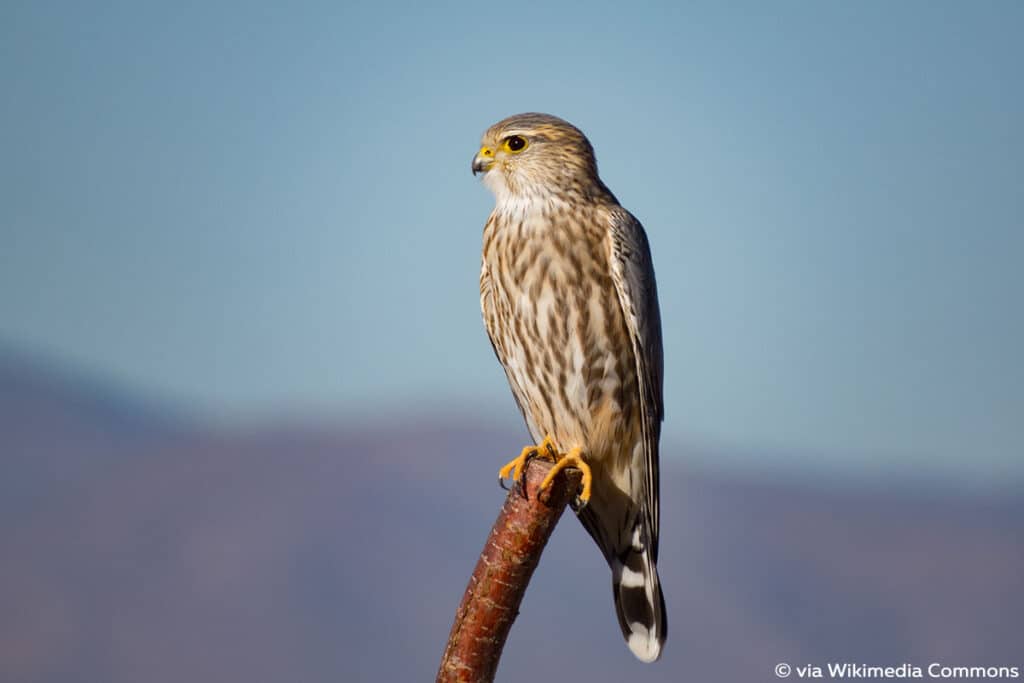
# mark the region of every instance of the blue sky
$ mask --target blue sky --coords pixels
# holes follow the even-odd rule
[[[591,136],[605,182],[648,229],[659,280],[666,341],[667,436],[821,454],[870,468],[898,464],[982,477],[1019,473],[1024,441],[1022,166],[1024,6],[1018,3],[904,3],[506,4],[52,3],[6,2],[0,10],[0,230],[0,341],[78,364],[184,406],[233,419],[287,412],[350,415],[426,411],[450,404],[519,419],[480,323],[477,284],[481,230],[493,200],[468,170],[482,130],[507,114],[538,109],[568,118]]]

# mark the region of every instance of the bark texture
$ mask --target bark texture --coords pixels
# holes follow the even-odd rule
[[[517,483],[510,491],[487,540],[457,611],[436,679],[437,683],[484,683],[493,681],[504,644],[529,582],[549,538],[567,504],[578,490],[582,475],[577,469],[568,468],[559,473],[538,500],[537,488],[553,464],[547,461],[533,458],[526,467],[525,494]]]

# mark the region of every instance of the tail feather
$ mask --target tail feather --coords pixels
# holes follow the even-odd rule
[[[630,649],[637,658],[645,662],[653,662],[660,657],[667,634],[666,610],[657,570],[646,549],[634,545],[611,561],[613,576],[613,593],[617,615],[620,627]]]
[[[666,608],[656,567],[657,557],[656,535],[650,530],[645,516],[635,514],[631,499],[620,501],[601,499],[602,492],[607,496],[607,490],[596,487],[590,504],[576,510],[582,524],[600,548],[612,571],[613,596],[619,625],[629,648],[639,660],[652,663],[661,656],[667,634]],[[632,517],[632,523],[619,524],[620,515]],[[620,511],[618,515],[609,512]]]

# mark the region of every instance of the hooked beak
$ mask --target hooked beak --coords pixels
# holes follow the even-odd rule
[[[494,163],[494,151],[490,148],[486,146],[482,146],[479,152],[474,157],[471,166],[472,172],[474,176],[481,172],[485,173],[490,170]]]

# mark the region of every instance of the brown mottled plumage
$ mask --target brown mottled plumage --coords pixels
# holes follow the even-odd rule
[[[551,115],[529,113],[509,117],[486,130],[473,165],[473,173],[484,172],[484,183],[495,193],[496,205],[485,226],[480,284],[482,310],[488,333],[535,442],[550,444],[562,462],[585,470],[584,487],[577,513],[612,568],[614,597],[620,624],[632,652],[645,662],[659,658],[666,634],[665,608],[656,569],[658,542],[658,444],[662,414],[662,341],[653,270],[644,229],[619,203],[599,179],[593,149],[582,131]],[[522,467],[523,456],[539,447],[531,447],[501,471],[506,474]]]

